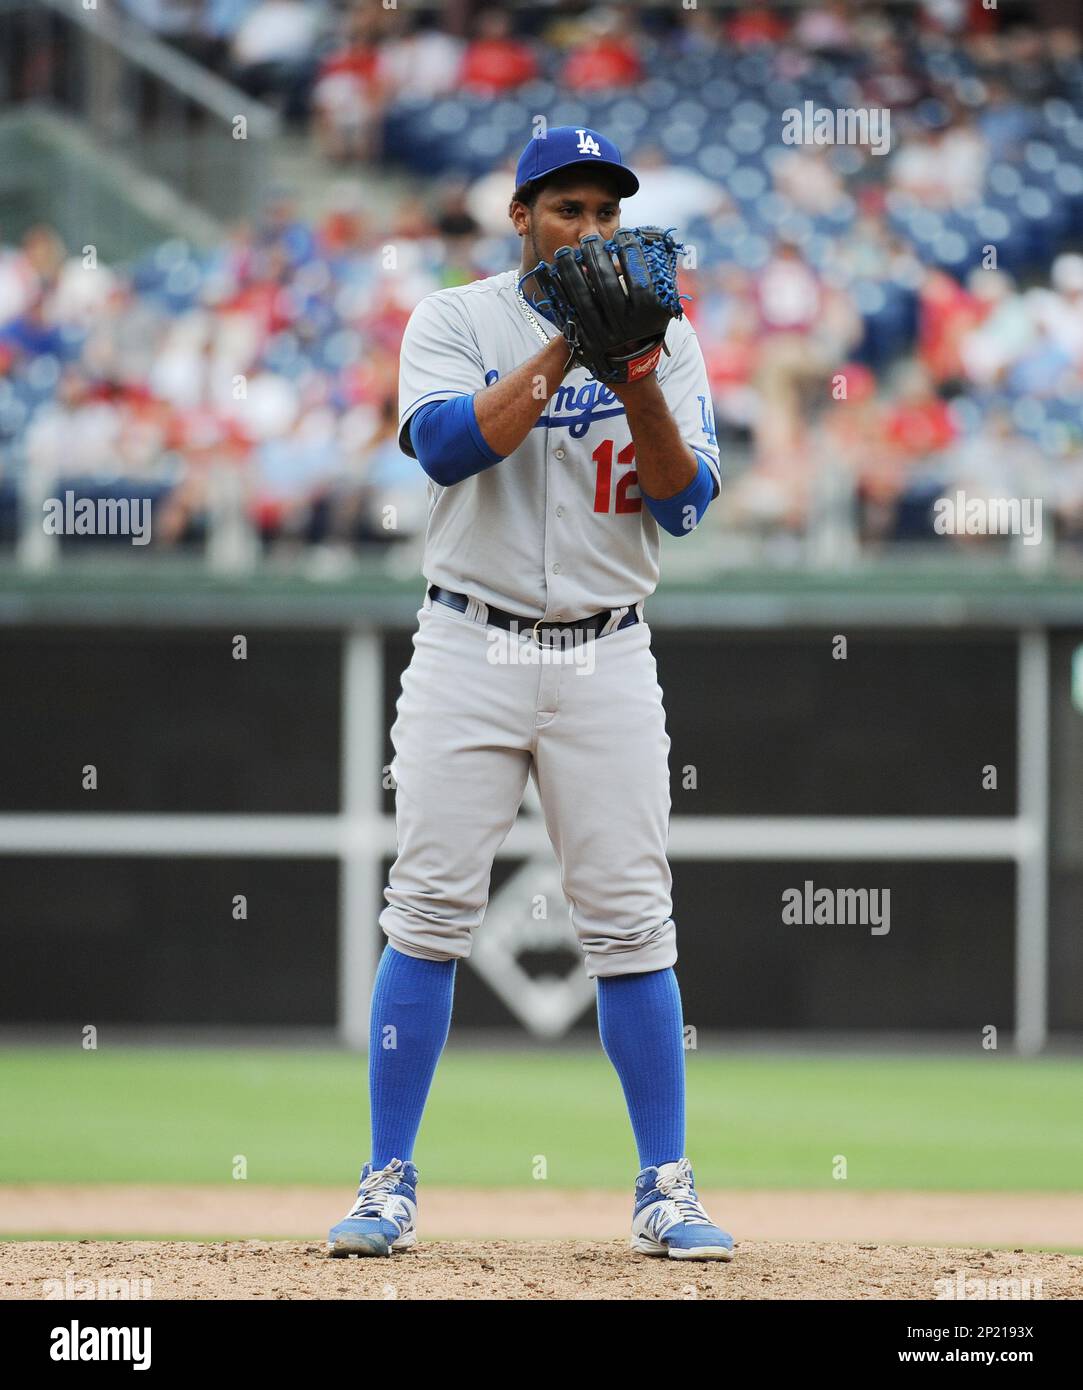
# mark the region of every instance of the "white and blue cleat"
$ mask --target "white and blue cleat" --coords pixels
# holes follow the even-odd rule
[[[413,1247],[417,1241],[417,1207],[416,1188],[418,1172],[414,1164],[394,1157],[385,1168],[374,1171],[370,1162],[363,1167],[356,1203],[344,1218],[331,1229],[328,1239],[329,1257],[387,1256]]]
[[[631,1249],[640,1253],[677,1259],[730,1261],[733,1257],[733,1237],[712,1223],[695,1192],[693,1172],[687,1157],[676,1161],[642,1170],[637,1179],[635,1204],[632,1227]]]

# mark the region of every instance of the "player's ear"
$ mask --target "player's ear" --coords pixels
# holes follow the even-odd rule
[[[525,236],[529,228],[529,209],[520,201],[513,199],[509,206],[509,214],[516,232],[520,237]]]

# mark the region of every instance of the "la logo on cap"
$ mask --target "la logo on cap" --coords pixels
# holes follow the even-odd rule
[[[576,132],[579,138],[578,143],[578,151],[584,154],[588,154],[601,157],[601,149],[594,137],[585,128],[577,128]]]

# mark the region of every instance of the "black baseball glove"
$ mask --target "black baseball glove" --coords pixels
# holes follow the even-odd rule
[[[583,237],[579,249],[561,247],[551,263],[542,261],[532,273],[543,305],[561,329],[577,364],[584,367],[600,382],[622,384],[639,381],[655,370],[664,346],[664,335],[671,319],[684,317],[677,285],[677,257],[685,248],[659,227],[619,228],[609,242],[594,234]]]

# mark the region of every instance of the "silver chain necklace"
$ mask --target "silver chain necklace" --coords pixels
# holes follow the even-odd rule
[[[516,294],[518,302],[529,323],[543,343],[547,345],[550,341],[550,337],[544,330],[537,317],[530,307],[520,287],[516,286]]]
[[[537,317],[531,308],[518,284],[516,290],[517,301],[523,313],[539,338],[547,346],[556,338],[565,336],[558,331],[552,338],[546,333]],[[574,363],[574,348],[570,348],[561,375],[562,381]]]

